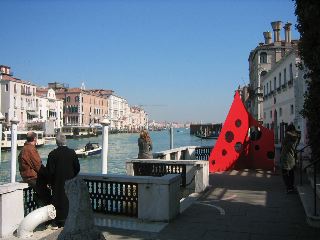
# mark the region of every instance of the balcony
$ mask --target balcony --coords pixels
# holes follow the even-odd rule
[[[277,89],[277,92],[280,93],[281,92],[281,88],[280,85]]]
[[[282,84],[281,87],[282,89],[286,89],[287,85],[286,87],[286,83]]]

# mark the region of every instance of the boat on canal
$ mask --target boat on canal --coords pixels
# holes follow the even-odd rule
[[[102,147],[98,144],[100,143],[92,143],[88,142],[83,148],[75,150],[76,153],[78,157],[83,158],[90,156],[92,156],[96,155],[101,154],[102,150]]]
[[[4,131],[2,135],[1,148],[3,151],[11,150],[11,131]],[[18,131],[17,134],[17,146],[18,148],[22,148],[27,139],[27,135],[28,131]],[[32,131],[35,132],[37,136],[37,140],[36,147],[40,147],[44,145],[45,144],[44,137],[44,132],[42,131]]]

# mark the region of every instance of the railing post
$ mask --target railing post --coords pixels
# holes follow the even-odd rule
[[[107,174],[107,170],[108,146],[108,128],[110,124],[110,122],[107,118],[106,115],[101,122],[101,123],[103,127],[102,144],[102,170],[101,168],[102,174]]]
[[[314,171],[313,175],[314,174],[313,178],[314,184],[314,216],[317,216],[317,192],[316,177],[316,173],[317,167],[316,169],[317,163],[316,161],[314,164]]]
[[[302,167],[303,169],[302,162],[302,152],[304,151],[300,151],[300,165],[299,163],[300,171],[300,185],[302,185],[302,173],[303,175]]]
[[[14,183],[16,178],[16,171],[17,153],[17,125],[19,122],[19,120],[15,117],[10,121],[11,123],[11,183]]]

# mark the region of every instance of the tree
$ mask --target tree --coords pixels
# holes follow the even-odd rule
[[[308,81],[308,90],[305,96],[305,100],[302,114],[308,121],[307,132],[312,151],[312,160],[319,160],[320,158],[320,106],[320,29],[319,25],[320,21],[320,0],[295,0],[295,13],[297,17],[297,28],[300,33],[301,37],[299,44],[299,52],[304,65],[309,70],[305,77]]]

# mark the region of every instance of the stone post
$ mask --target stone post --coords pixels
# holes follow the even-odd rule
[[[89,194],[87,184],[78,176],[65,182],[65,189],[69,202],[69,210],[65,225],[58,237],[58,240],[94,240],[105,239],[101,233],[97,229],[94,224],[94,220],[93,213],[91,206]]]
[[[101,123],[103,127],[102,142],[102,170],[102,174],[107,174],[107,170],[108,146],[108,130],[110,123],[106,115],[101,122]]]
[[[17,153],[17,125],[19,122],[19,120],[15,117],[10,121],[11,123],[11,183],[14,183],[16,178],[16,171]]]
[[[173,126],[171,123],[170,130],[170,149],[173,149]]]

